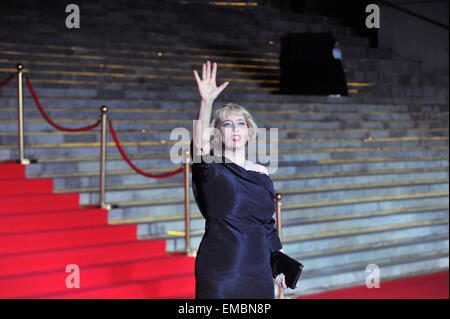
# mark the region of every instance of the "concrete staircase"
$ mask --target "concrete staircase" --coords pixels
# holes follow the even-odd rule
[[[353,35],[351,29],[335,19],[315,16],[294,15],[256,7],[239,9],[186,2],[166,1],[136,1],[125,10],[124,0],[81,5],[81,29],[66,30],[64,8],[58,7],[38,10],[36,2],[29,0],[19,9],[11,5],[0,14],[0,80],[13,73],[15,64],[22,62],[44,109],[56,123],[68,127],[83,127],[98,120],[100,105],[107,105],[117,134],[126,152],[136,166],[151,173],[162,173],[180,167],[168,158],[170,147],[176,142],[169,139],[170,131],[178,126],[192,130],[192,121],[200,106],[192,69],[201,70],[201,63],[208,59],[219,64],[217,83],[231,82],[214,107],[230,101],[246,106],[251,111],[260,127],[277,127],[279,132],[279,168],[271,174],[276,192],[283,194],[283,245],[288,254],[301,260],[305,268],[297,290],[286,289],[286,294],[304,295],[347,286],[364,285],[367,264],[378,264],[382,280],[439,271],[448,267],[448,74],[424,74],[418,62],[401,60],[390,52],[368,47],[367,39]],[[168,251],[184,250],[184,238],[167,233],[183,230],[183,175],[162,179],[150,179],[136,174],[122,159],[108,134],[106,202],[120,206],[109,211],[109,224],[138,224],[138,239],[165,239]],[[38,158],[38,162],[27,166],[26,178],[53,178],[55,193],[80,193],[80,204],[90,205],[98,203],[100,130],[69,134],[55,130],[42,118],[25,86],[25,131],[26,157]],[[316,32],[331,31],[340,41],[351,96],[339,98],[320,96],[288,96],[276,94],[279,76],[279,37],[289,31]],[[14,81],[0,90],[0,159],[17,159],[16,89]],[[192,245],[197,247],[203,234],[204,222],[192,197]]]

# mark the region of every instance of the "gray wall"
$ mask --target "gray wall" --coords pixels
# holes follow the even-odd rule
[[[422,70],[442,72],[448,74],[449,66],[449,32],[445,29],[425,21],[386,6],[380,6],[380,28],[378,31],[378,44],[380,48],[392,48],[395,54],[409,59],[422,61]],[[447,1],[389,0],[394,3],[404,8],[447,25],[449,24],[449,2]]]

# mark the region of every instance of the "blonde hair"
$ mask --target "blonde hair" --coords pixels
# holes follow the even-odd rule
[[[210,129],[218,129],[219,125],[226,119],[228,114],[234,113],[243,117],[246,122],[248,129],[248,140],[246,144],[247,146],[249,141],[254,142],[256,141],[257,129],[258,129],[257,125],[249,111],[244,107],[240,105],[233,103],[227,103],[213,113],[212,119],[209,125]],[[213,148],[215,152],[220,156],[222,153],[221,147],[218,147],[214,141],[214,137],[213,134],[210,138],[211,151]]]

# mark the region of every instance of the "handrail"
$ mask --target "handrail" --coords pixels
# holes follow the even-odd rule
[[[447,30],[449,30],[449,26],[424,16],[416,13],[410,10],[404,8],[396,4],[387,1],[381,0],[377,0],[376,2],[381,5],[385,5],[410,15],[422,20],[426,21],[430,23],[438,26]]]

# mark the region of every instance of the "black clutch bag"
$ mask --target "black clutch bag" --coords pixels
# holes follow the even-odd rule
[[[273,279],[274,277],[275,279],[278,274],[283,273],[285,276],[285,282],[288,287],[292,289],[295,289],[299,278],[303,268],[303,264],[292,258],[282,252],[279,251],[275,251],[271,253],[270,259],[272,270]]]

